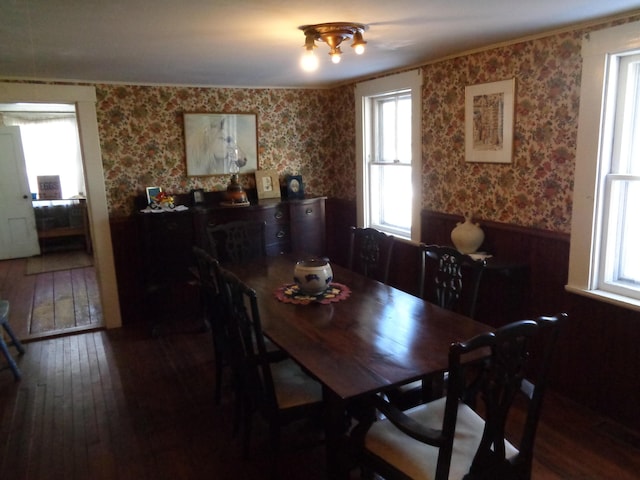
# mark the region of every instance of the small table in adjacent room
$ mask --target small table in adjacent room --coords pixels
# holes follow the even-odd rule
[[[92,251],[92,246],[87,211],[86,198],[71,198],[69,199],[43,200],[33,200],[34,211],[39,242],[42,252],[53,247],[53,242],[57,242],[61,248],[70,243],[73,238],[80,239],[83,243],[83,247],[90,255]]]

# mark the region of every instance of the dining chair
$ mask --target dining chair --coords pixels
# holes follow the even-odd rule
[[[220,273],[219,262],[203,249],[193,245],[192,249],[195,259],[197,268],[196,272],[200,293],[201,308],[206,322],[212,334],[215,368],[215,403],[220,405],[224,366],[228,365],[228,342],[225,334],[222,316],[222,309],[219,285]]]
[[[364,228],[352,226],[350,232],[350,239],[348,267],[349,269],[357,272],[386,284],[388,283],[389,274],[395,237],[380,231],[373,228]]]
[[[482,262],[475,261],[469,255],[463,254],[454,248],[446,246],[420,244],[420,262],[421,266],[419,290],[421,298],[428,300],[443,308],[474,318],[478,293],[481,278],[484,268]],[[400,386],[394,390],[388,392],[388,396],[396,405],[406,409],[434,398],[442,396],[443,389],[447,374],[441,372],[408,384]]]
[[[483,263],[475,260],[452,247],[446,246],[420,244],[421,266],[420,284],[419,289],[421,298],[426,299],[448,310],[454,310],[473,319],[475,313],[479,287],[484,267]]]
[[[376,472],[388,479],[428,479],[432,480],[457,479],[530,479],[535,437],[550,365],[557,339],[560,324],[566,319],[566,313],[555,316],[519,321],[466,341],[452,344],[449,355],[449,382],[446,396],[406,411],[401,410],[378,395],[372,397],[372,404],[384,417],[376,422],[374,414],[354,428],[349,438],[358,463],[365,473]],[[512,443],[505,436],[509,411],[520,396],[525,406],[525,419],[517,443]],[[533,341],[537,335],[543,337],[543,348],[535,350]],[[467,369],[468,362],[476,362],[481,358],[481,368]],[[530,362],[530,356],[534,351],[541,354],[537,362]]]
[[[207,226],[207,233],[210,249],[210,254],[215,258],[222,263],[243,263],[266,256],[265,237],[265,221],[237,220],[226,223]]]
[[[243,452],[246,458],[249,454],[252,420],[256,413],[261,414],[269,425],[269,442],[272,458],[272,476],[276,476],[278,467],[280,428],[293,421],[312,418],[319,418],[323,411],[321,384],[302,371],[301,367],[280,350],[268,351],[262,329],[256,293],[231,272],[222,269],[220,286],[226,310],[225,318],[227,325],[226,329],[229,337],[230,364],[233,372],[235,390],[241,410],[240,415],[243,433]]]
[[[13,331],[9,323],[9,317],[10,305],[9,301],[0,298],[0,324],[10,339],[9,343],[5,342],[4,335],[0,329],[0,350],[4,356],[8,364],[6,368],[10,368],[16,381],[22,378],[21,372],[10,352],[9,347],[14,346],[20,355],[25,354],[25,349]]]

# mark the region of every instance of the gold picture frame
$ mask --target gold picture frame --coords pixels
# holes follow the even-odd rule
[[[257,195],[258,199],[281,198],[281,192],[278,174],[276,170],[256,170],[255,174]]]
[[[465,87],[465,162],[498,163],[512,163],[513,146],[515,78],[512,79],[470,86]]]

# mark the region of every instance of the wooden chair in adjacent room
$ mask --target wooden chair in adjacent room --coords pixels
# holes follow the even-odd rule
[[[208,226],[207,231],[209,242],[211,255],[223,264],[226,263],[243,263],[266,256],[265,235],[265,222],[245,220],[239,220],[226,223]]]
[[[0,350],[4,356],[8,364],[7,368],[11,369],[15,380],[21,380],[21,373],[8,348],[14,346],[20,355],[25,354],[25,349],[14,333],[9,323],[10,302],[6,300],[0,299],[0,324],[4,330],[4,332],[0,331]],[[9,343],[5,342],[4,335],[5,331],[10,340]]]
[[[351,227],[348,267],[349,269],[357,272],[386,284],[388,283],[391,260],[395,237],[372,228]]]
[[[269,425],[269,444],[272,456],[272,476],[276,476],[278,463],[280,428],[290,422],[315,417],[320,419],[323,409],[321,385],[309,376],[292,360],[283,351],[268,351],[262,329],[256,293],[232,273],[223,269],[220,284],[223,301],[226,309],[225,317],[229,339],[230,364],[233,374],[235,391],[239,398],[243,436],[243,449],[245,456],[249,456],[252,420],[255,413],[261,413]]]
[[[376,472],[388,479],[525,479],[531,478],[534,442],[551,360],[558,334],[558,327],[567,315],[561,315],[521,321],[509,324],[497,330],[451,346],[449,356],[449,379],[447,396],[403,412],[377,395],[372,398],[373,405],[384,415],[384,419],[375,421],[375,415],[357,425],[349,436],[357,461],[366,473]],[[517,397],[521,397],[525,405],[525,420],[517,442],[513,443],[505,438],[508,415]],[[544,333],[544,347],[537,362],[529,362],[533,338]],[[465,368],[465,362],[482,358],[482,368],[469,371]]]

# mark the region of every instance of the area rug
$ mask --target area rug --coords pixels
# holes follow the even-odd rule
[[[88,267],[93,265],[93,257],[83,251],[71,251],[65,252],[50,253],[38,256],[28,258],[26,265],[26,275],[30,275],[56,271]]]

